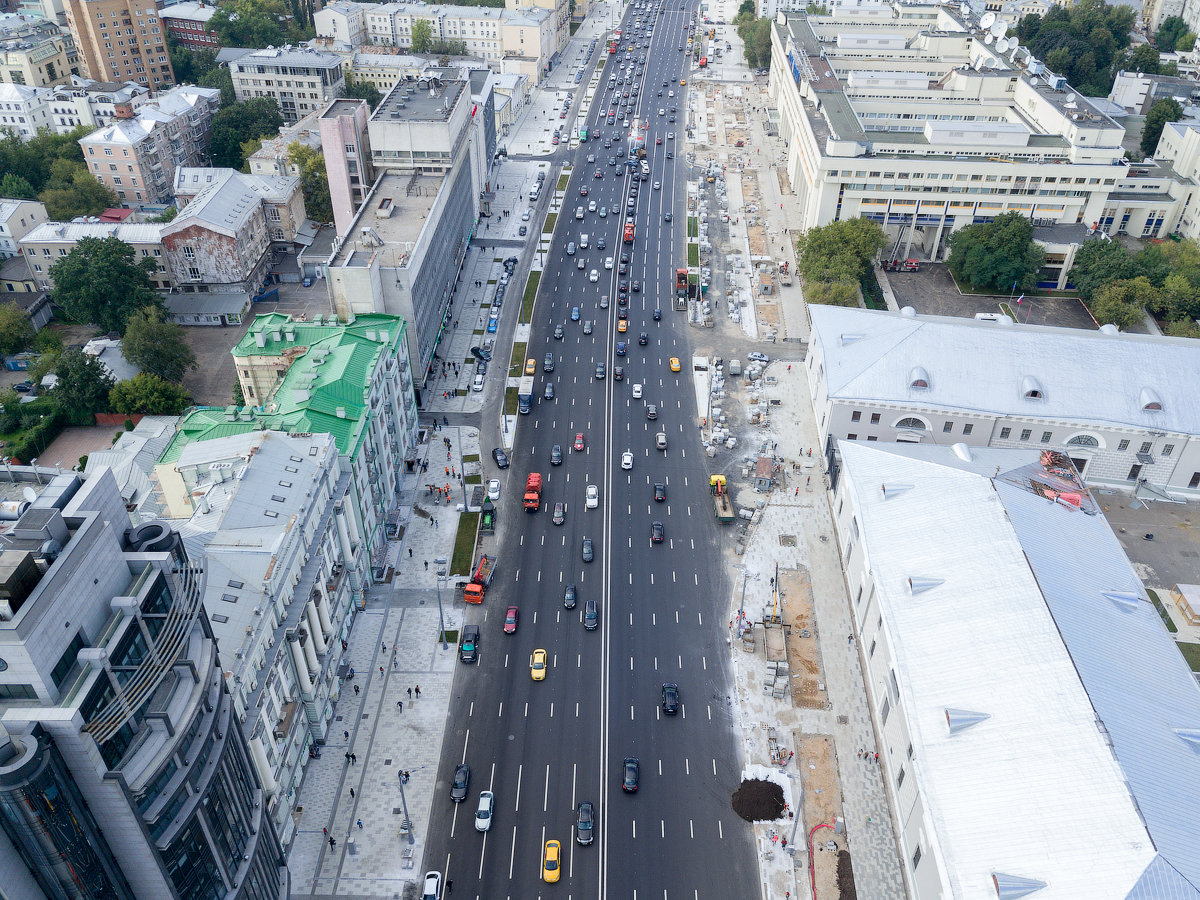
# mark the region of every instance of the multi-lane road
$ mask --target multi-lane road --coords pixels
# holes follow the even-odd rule
[[[502,478],[500,568],[482,606],[467,608],[466,621],[482,626],[479,662],[457,672],[425,861],[455,883],[455,896],[493,898],[745,898],[759,895],[750,829],[730,811],[729,800],[738,783],[740,754],[729,680],[722,535],[714,521],[699,434],[686,315],[673,309],[675,268],[686,264],[686,166],[681,138],[686,126],[687,31],[695,5],[628,6],[619,53],[609,57],[586,121],[592,139],[573,150],[574,167],[545,264],[527,356],[538,361],[537,398],[552,380],[556,398],[540,401],[520,420],[511,468],[499,473],[485,456],[485,476]],[[644,183],[615,156],[619,146],[631,153],[634,123],[642,123],[650,175]],[[590,847],[576,844],[575,809],[584,799],[596,804],[597,838]],[[525,513],[521,501],[526,475],[536,470],[546,479],[541,512]],[[542,881],[543,847],[550,838],[563,843],[561,882]],[[494,791],[496,806],[490,831],[476,833],[473,817],[481,789]],[[454,805],[449,796],[454,767],[465,760],[473,774],[466,801]],[[682,702],[678,716],[662,714],[662,683],[678,683]],[[641,761],[638,792],[622,791],[623,760],[630,755]],[[634,244],[621,243],[627,201],[636,183]],[[546,680],[532,681],[529,660],[535,648],[548,652]],[[582,612],[588,599],[599,604],[600,628],[585,631]],[[613,212],[575,220],[575,208],[593,201]],[[502,631],[507,606],[521,610],[516,633]],[[599,508],[584,508],[589,483],[600,489]],[[577,585],[576,608],[563,608],[566,585]],[[552,524],[552,510],[559,501],[567,506],[563,525]],[[594,541],[595,561],[582,561],[583,538]],[[620,282],[642,283],[619,305]],[[652,544],[651,525],[664,525],[665,541]],[[554,355],[554,373],[541,374],[545,353]],[[563,464],[550,465],[553,445],[563,448]],[[665,452],[654,448],[658,431],[668,436]],[[572,451],[576,433],[584,434],[585,450]],[[619,313],[627,312],[628,332],[618,332]],[[654,498],[654,484],[666,485],[665,501]],[[621,468],[625,451],[633,453],[632,469]],[[620,273],[621,253],[629,255],[628,272]],[[617,356],[617,341],[627,341],[626,356]],[[679,374],[669,370],[672,356],[682,363]]]

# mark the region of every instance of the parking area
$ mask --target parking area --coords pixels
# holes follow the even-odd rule
[[[1158,589],[1168,589],[1178,583],[1200,584],[1200,507],[1195,503],[1174,503],[1138,500],[1128,491],[1119,492],[1096,489],[1095,494],[1109,523],[1146,586]]]
[[[918,273],[888,272],[886,276],[900,307],[910,306],[920,314],[972,318],[978,313],[1002,313],[1000,304],[1009,301],[1008,296],[986,296],[961,294],[945,265],[923,263]],[[1037,297],[1025,299],[1019,306],[1013,300],[1012,307],[1017,313],[1021,324],[1044,325],[1094,330],[1097,326],[1079,298],[1067,297]],[[1139,325],[1129,331],[1145,333],[1144,327]]]

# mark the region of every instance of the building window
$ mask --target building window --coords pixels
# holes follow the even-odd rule
[[[190,279],[195,281],[199,281],[201,277],[200,270],[196,267],[188,267],[188,274]]]
[[[1141,446],[1140,453],[1151,453],[1152,442],[1143,442]]]
[[[1047,431],[1042,433],[1041,438],[1041,443],[1050,443],[1052,436],[1052,432]]]
[[[919,844],[912,856],[912,867],[915,871],[922,857],[922,852]]]
[[[861,411],[856,410],[852,412],[851,421],[856,423],[861,421]]]
[[[1163,447],[1161,452],[1161,456],[1165,457],[1169,457],[1172,455],[1174,448],[1174,444],[1168,444]]]
[[[953,429],[953,421],[948,421],[944,423],[943,429],[943,433],[952,433]]]
[[[907,417],[897,421],[896,428],[917,431],[925,431],[924,423],[921,420],[914,417]]]
[[[971,435],[973,431],[973,424],[964,424],[962,433],[965,436]]]
[[[999,436],[1001,440],[1009,439],[1011,432],[1011,427],[1005,427],[1000,430]]]
[[[189,246],[183,246],[183,252],[184,258],[188,260],[195,260],[195,252],[193,247]]]
[[[1031,437],[1031,429],[1022,429],[1020,436],[1020,441],[1028,441]]]
[[[885,698],[881,711],[881,723],[885,726],[890,712],[890,698]]]
[[[873,413],[870,417],[870,424],[875,425],[879,424],[880,420],[880,413]]]
[[[1129,440],[1120,440],[1117,448],[1120,453],[1127,450],[1129,446],[1130,442]]]
[[[906,771],[902,766],[898,773],[897,778],[897,788],[899,789],[903,784],[905,777]]]
[[[847,436],[847,440],[857,440],[857,434],[852,433],[848,433]]]

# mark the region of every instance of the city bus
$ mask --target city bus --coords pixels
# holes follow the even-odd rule
[[[624,226],[623,237],[623,242],[627,244],[631,244],[634,242],[635,228],[633,221],[627,221]]]
[[[578,131],[579,141],[584,144],[588,138],[588,132],[587,127],[581,126]]]
[[[609,42],[608,53],[611,55],[615,55],[618,50],[618,40],[613,40]]]

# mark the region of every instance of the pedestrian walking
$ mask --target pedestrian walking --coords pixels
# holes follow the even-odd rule
[[[428,560],[424,560],[424,567],[425,571],[428,571],[429,565]]]
[[[874,761],[878,764],[879,756],[878,752],[875,752],[873,756]]]
[[[393,658],[393,671],[397,671],[398,669],[398,661],[394,656]]]
[[[452,879],[448,879],[446,883],[446,889],[447,893],[453,892],[452,891],[453,882]]]
[[[415,685],[415,694],[417,699],[419,699],[421,693],[419,685]]]
[[[358,684],[354,685],[354,691],[356,696],[360,695],[360,688]]]
[[[346,763],[349,764],[350,758],[350,754],[347,750],[344,755],[345,755]]]
[[[379,669],[380,675],[383,676],[384,674],[384,667],[380,665]]]
[[[413,556],[413,550],[410,546],[408,549],[409,558],[411,559]]]
[[[439,529],[440,531],[440,527],[436,518],[432,521],[434,521],[434,525],[435,529]],[[448,499],[447,497],[447,501],[448,503]]]
[[[848,645],[853,643],[854,637],[853,639],[853,634],[849,634],[848,637]]]
[[[857,751],[857,756],[860,760],[862,757],[863,751],[860,747]]]
[[[411,687],[410,686],[407,690],[409,699],[411,700],[413,696],[413,691]]]
[[[356,823],[358,828],[362,831],[363,825],[361,818],[359,820],[358,818]]]
[[[344,737],[348,742],[349,738],[349,734],[348,731],[344,731]]]
[[[398,700],[396,704],[398,709],[402,714],[403,711],[403,700]]]
[[[323,827],[323,832],[324,836],[328,837],[328,829],[327,827]]]
[[[403,774],[403,781],[406,785],[410,779],[410,772],[406,769]]]
[[[336,848],[336,840],[332,836],[328,838],[328,842],[331,849]]]
[[[352,764],[356,765],[357,759],[356,753],[351,752],[353,753],[350,754]]]
[[[355,799],[355,790],[352,786],[349,790],[351,799]]]

